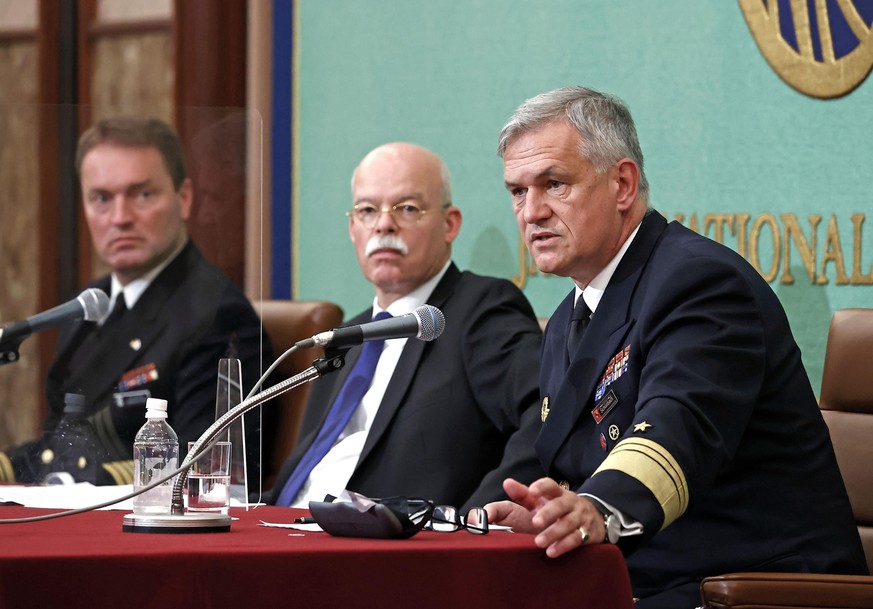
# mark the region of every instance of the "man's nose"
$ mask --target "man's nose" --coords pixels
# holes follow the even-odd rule
[[[129,223],[133,220],[133,215],[132,211],[133,207],[132,203],[123,196],[118,196],[113,199],[110,215],[111,221],[115,224],[124,224]]]
[[[397,230],[398,226],[393,214],[393,208],[380,208],[375,227],[378,232],[393,232]]]
[[[542,192],[536,189],[529,189],[526,194],[523,212],[523,218],[526,223],[533,224],[551,215],[551,209],[548,204],[548,197]]]

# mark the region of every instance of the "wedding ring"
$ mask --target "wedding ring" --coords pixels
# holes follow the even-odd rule
[[[587,531],[584,527],[579,527],[579,531],[581,535],[581,542],[583,545],[587,543],[589,539],[589,535]]]

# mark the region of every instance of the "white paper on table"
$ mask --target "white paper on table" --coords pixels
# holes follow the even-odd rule
[[[259,526],[278,528],[293,529],[308,532],[323,532],[323,529],[316,523],[271,523],[261,520]]]
[[[61,509],[79,509],[103,503],[130,494],[133,490],[132,485],[118,485],[96,486],[90,483],[83,482],[73,484],[34,486],[0,485],[0,503],[12,503],[34,508]],[[122,510],[131,511],[133,507],[133,499],[127,499],[99,509],[112,510]],[[234,507],[242,507],[246,505],[232,498],[230,505]]]

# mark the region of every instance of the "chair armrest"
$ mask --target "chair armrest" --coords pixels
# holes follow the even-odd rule
[[[861,576],[792,573],[735,573],[705,578],[700,586],[704,609],[719,609],[736,608],[751,609],[790,608],[845,609],[873,609],[873,576]]]

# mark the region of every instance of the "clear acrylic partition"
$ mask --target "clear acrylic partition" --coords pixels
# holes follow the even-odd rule
[[[224,107],[172,107],[172,96],[96,95],[92,106],[33,103],[33,96],[0,90],[0,258],[6,261],[0,272],[5,289],[0,292],[0,325],[28,317],[76,297],[86,282],[109,272],[92,248],[82,213],[82,198],[73,163],[78,136],[91,124],[114,115],[158,118],[172,125],[183,141],[187,174],[194,184],[194,203],[187,223],[189,234],[208,261],[229,277],[254,302],[269,298],[263,288],[269,272],[262,267],[269,253],[264,251],[263,119],[257,111]],[[57,332],[38,332],[22,342],[19,361],[0,368],[0,403],[7,414],[0,421],[0,446],[10,446],[27,441],[42,429],[45,412],[45,374],[53,356]],[[228,431],[234,446],[234,497],[242,501],[261,495],[261,475],[269,461],[261,435],[264,431],[259,406]],[[209,384],[210,401],[217,385],[216,416],[239,403],[258,378],[240,378],[239,367],[229,364],[215,385]],[[258,439],[258,446],[244,446],[243,425],[250,426],[248,440]],[[273,362],[264,360],[259,367],[261,374]],[[248,472],[241,454],[250,454]],[[170,410],[185,406],[171,403]]]
[[[224,436],[216,439],[231,441],[231,491],[230,496],[232,502],[237,501],[248,504],[248,480],[246,462],[246,417],[240,417],[232,422]],[[216,397],[215,416],[216,420],[241,402],[243,398],[241,365],[238,359],[224,358],[219,361]]]

